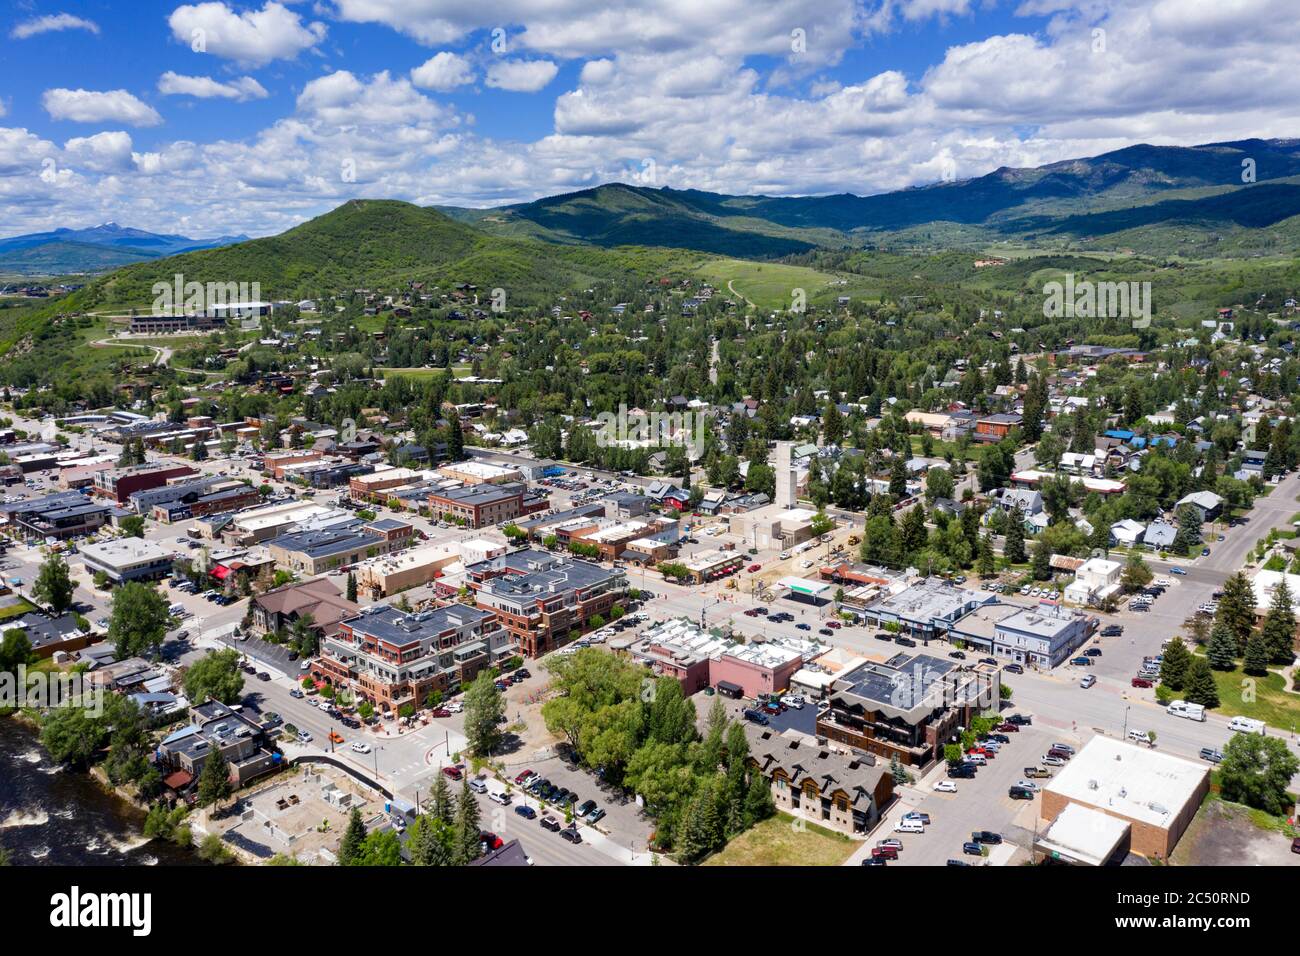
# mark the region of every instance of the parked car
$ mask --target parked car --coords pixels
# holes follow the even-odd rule
[[[983,849],[981,843],[971,842],[967,842],[963,844],[963,852],[968,855],[983,856]]]
[[[880,846],[872,847],[871,854],[872,858],[879,858],[889,860],[897,860],[899,857],[899,851],[895,847],[889,846],[884,847]]]
[[[571,826],[560,830],[560,837],[568,842],[576,845],[582,843],[582,839],[580,834],[576,828]]]
[[[1009,723],[1013,723],[1019,726],[1028,726],[1032,724],[1032,717],[1026,715],[1016,714],[1012,714],[1005,719]]]
[[[1199,753],[1200,758],[1212,763],[1217,764],[1221,763],[1224,758],[1224,754],[1220,750],[1213,748],[1207,747],[1201,749]]]
[[[529,778],[535,775],[531,769],[527,769],[516,775],[515,780],[516,785],[524,785]]]
[[[995,730],[1004,733],[1018,733],[1020,729],[1019,725],[1008,721],[996,726]]]
[[[950,780],[941,779],[933,785],[933,791],[940,792],[953,793],[957,792],[957,785]]]
[[[1145,677],[1137,676],[1131,679],[1131,686],[1135,688],[1140,688],[1147,689],[1153,687],[1153,681]]]
[[[1024,669],[1022,665],[1015,663],[1009,663],[1004,666],[1004,670],[1009,673],[1020,674],[1024,674]]]
[[[521,804],[514,807],[514,812],[525,819],[530,820],[534,819],[537,814],[535,809],[527,805]]]
[[[1036,792],[1040,790],[1040,786],[1036,783],[1027,779],[1021,779],[1013,785],[1032,791]]]
[[[1028,778],[1034,778],[1051,777],[1051,772],[1041,767],[1024,767],[1024,775]]]
[[[563,826],[559,820],[544,813],[540,820],[541,827],[552,832],[558,832]]]
[[[1041,757],[1041,762],[1044,766],[1059,767],[1064,766],[1066,762],[1064,758],[1048,754]]]
[[[1013,785],[1008,789],[1008,794],[1011,799],[1030,800],[1034,799],[1034,792],[1024,787]]]
[[[449,766],[443,768],[442,773],[454,781],[459,781],[463,779],[463,772],[458,766]]]
[[[971,838],[972,842],[990,845],[997,845],[1002,843],[1002,835],[993,831],[981,830],[972,833]]]

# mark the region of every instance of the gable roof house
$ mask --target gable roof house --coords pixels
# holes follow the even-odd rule
[[[809,819],[850,835],[865,834],[877,825],[882,809],[893,799],[894,783],[886,762],[868,755],[848,755],[834,751],[803,734],[793,731],[779,735],[770,730],[746,725],[750,740],[749,765],[771,781],[773,799],[777,806],[796,816]]]

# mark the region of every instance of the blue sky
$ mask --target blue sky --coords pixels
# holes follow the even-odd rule
[[[190,234],[275,233],[355,196],[399,198],[423,204],[496,205],[620,180],[723,192],[801,195],[847,191],[863,194],[1098,153],[1136,142],[1189,144],[1247,137],[1294,135],[1300,82],[1289,65],[1300,30],[1286,0],[879,0],[612,0],[310,0],[179,3],[172,0],[11,0],[0,46],[0,234],[106,221]]]

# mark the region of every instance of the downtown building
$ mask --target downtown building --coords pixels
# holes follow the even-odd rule
[[[430,693],[454,694],[471,682],[480,671],[514,654],[511,638],[491,611],[458,603],[410,614],[390,605],[374,605],[339,623],[336,633],[325,635],[310,670],[313,677],[350,690],[358,700],[367,700],[380,710],[398,711],[403,705],[422,706]]]
[[[590,627],[594,618],[609,620],[612,608],[627,595],[628,581],[623,569],[608,569],[594,563],[534,549],[525,549],[467,566],[465,583],[474,592],[477,606],[494,612],[513,641],[518,652],[530,657],[538,657],[568,643]]]

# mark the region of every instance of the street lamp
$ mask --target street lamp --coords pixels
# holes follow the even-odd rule
[[[1127,728],[1128,716],[1131,709],[1131,705],[1126,706],[1123,724],[1123,739],[1127,739]]]

